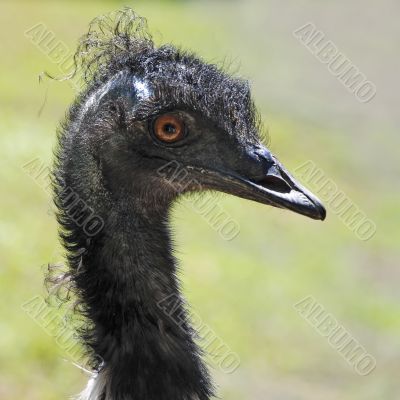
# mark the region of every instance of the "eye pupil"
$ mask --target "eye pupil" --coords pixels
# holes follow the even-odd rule
[[[170,134],[174,134],[176,131],[176,126],[170,123],[168,123],[164,125],[164,129],[165,133]]]

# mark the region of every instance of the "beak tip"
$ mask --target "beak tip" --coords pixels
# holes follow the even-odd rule
[[[317,215],[319,215],[315,218],[322,221],[324,221],[326,218],[327,213],[325,208],[320,202],[316,207]]]

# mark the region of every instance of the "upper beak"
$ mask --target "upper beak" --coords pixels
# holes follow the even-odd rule
[[[207,174],[211,181],[211,186],[218,190],[244,198],[280,208],[284,208],[309,217],[313,219],[324,220],[326,216],[326,211],[320,200],[308,190],[294,179],[291,175],[273,155],[265,147],[259,147],[252,156],[250,172],[246,172],[242,167],[240,172],[229,170],[213,170],[207,169]],[[257,169],[257,173],[253,172]]]

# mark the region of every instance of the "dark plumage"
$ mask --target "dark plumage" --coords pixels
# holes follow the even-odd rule
[[[188,191],[217,190],[275,206],[288,208],[317,219],[324,219],[325,213],[317,199],[295,182],[279,163],[260,142],[260,126],[247,82],[226,75],[215,66],[207,64],[195,56],[169,45],[156,48],[146,30],[145,22],[128,8],[109,16],[94,20],[87,35],[82,38],[75,59],[85,78],[86,86],[72,106],[60,131],[54,171],[54,189],[62,240],[68,252],[68,281],[78,298],[80,310],[87,322],[81,334],[90,354],[95,375],[82,398],[96,400],[205,400],[213,396],[213,389],[186,316],[184,301],[180,298],[168,222],[170,206],[179,195]],[[180,299],[174,312],[185,320],[180,327],[158,304],[170,296]],[[186,185],[167,176],[178,165],[184,168],[190,179]]]

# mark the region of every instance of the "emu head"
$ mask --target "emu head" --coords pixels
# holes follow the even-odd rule
[[[253,104],[248,82],[227,75],[216,66],[205,63],[195,56],[169,45],[156,47],[144,28],[144,21],[128,10],[117,13],[115,20],[102,19],[93,21],[88,34],[81,40],[76,59],[80,60],[88,86],[77,102],[71,113],[70,140],[64,139],[63,147],[69,153],[64,162],[76,170],[75,175],[86,176],[86,184],[82,185],[83,197],[98,196],[105,186],[113,196],[124,197],[134,193],[142,208],[163,207],[184,191],[216,190],[276,207],[285,208],[315,219],[324,219],[325,211],[320,201],[294,179],[261,141],[261,125]]]

